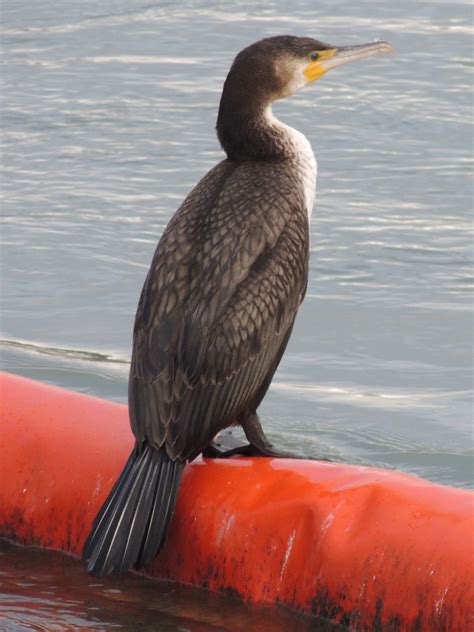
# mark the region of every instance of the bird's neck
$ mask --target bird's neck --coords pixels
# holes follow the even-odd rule
[[[270,104],[263,102],[250,102],[236,107],[232,101],[228,102],[223,98],[220,105],[216,129],[219,140],[229,159],[237,161],[254,160],[266,160],[291,158],[296,156],[292,132],[298,133],[282,123],[273,116]]]

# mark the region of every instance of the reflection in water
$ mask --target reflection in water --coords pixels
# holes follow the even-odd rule
[[[240,631],[293,632],[337,630],[337,626],[298,616],[282,608],[260,608],[243,605],[239,601],[206,591],[167,582],[154,581],[132,574],[122,578],[93,578],[87,575],[81,562],[56,552],[16,547],[0,539],[0,629],[14,632],[88,629],[96,631],[120,630],[133,632],[137,630],[180,632]]]

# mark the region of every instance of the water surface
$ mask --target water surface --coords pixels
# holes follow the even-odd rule
[[[0,629],[4,632],[91,630],[98,632],[120,631],[129,632],[248,632],[327,632],[337,632],[338,626],[296,615],[283,608],[268,608],[247,606],[232,598],[188,586],[150,580],[133,574],[120,578],[93,578],[87,575],[81,562],[56,552],[13,546],[4,540],[0,540]]]
[[[337,69],[319,82],[275,107],[275,114],[310,138],[318,160],[318,192],[312,224],[311,261],[308,295],[298,317],[292,339],[260,412],[271,440],[305,454],[392,467],[455,486],[472,486],[472,50],[472,9],[469,2],[400,0],[395,3],[332,1],[207,2],[200,0],[182,3],[117,0],[66,3],[7,0],[3,3],[2,116],[3,159],[2,288],[2,365],[5,370],[125,403],[133,319],[140,290],[156,243],[173,212],[198,179],[223,156],[214,135],[216,110],[224,77],[236,51],[260,37],[284,33],[313,36],[337,44],[353,44],[378,38],[390,40],[397,53]]]

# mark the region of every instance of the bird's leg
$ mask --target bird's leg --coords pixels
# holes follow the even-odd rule
[[[250,456],[248,450],[253,447],[242,441],[233,435],[231,430],[226,430],[226,431],[219,433],[216,438],[208,443],[202,451],[202,455],[206,458],[227,458],[236,455]]]
[[[234,435],[231,429],[227,429],[216,436],[214,440],[210,441],[205,447],[202,452],[203,457],[208,458],[227,458],[233,456],[261,456],[260,452],[257,453],[255,448],[253,445],[246,443]]]
[[[257,414],[254,413],[239,421],[249,442],[248,444],[243,442],[232,434],[230,429],[218,435],[215,440],[209,442],[202,452],[203,457],[208,458],[228,458],[233,456],[267,457],[301,459],[305,457],[288,452],[276,450],[266,437],[262,428]]]
[[[250,447],[252,451],[251,456],[266,456],[278,458],[285,458],[300,459],[305,457],[291,453],[277,450],[268,440],[264,433],[257,414],[253,413],[244,419],[241,424],[246,436],[250,443]]]

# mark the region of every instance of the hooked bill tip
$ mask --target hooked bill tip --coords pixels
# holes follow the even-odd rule
[[[377,47],[380,53],[394,53],[395,51],[394,47],[388,42],[383,40],[378,40],[374,41],[374,43]]]

